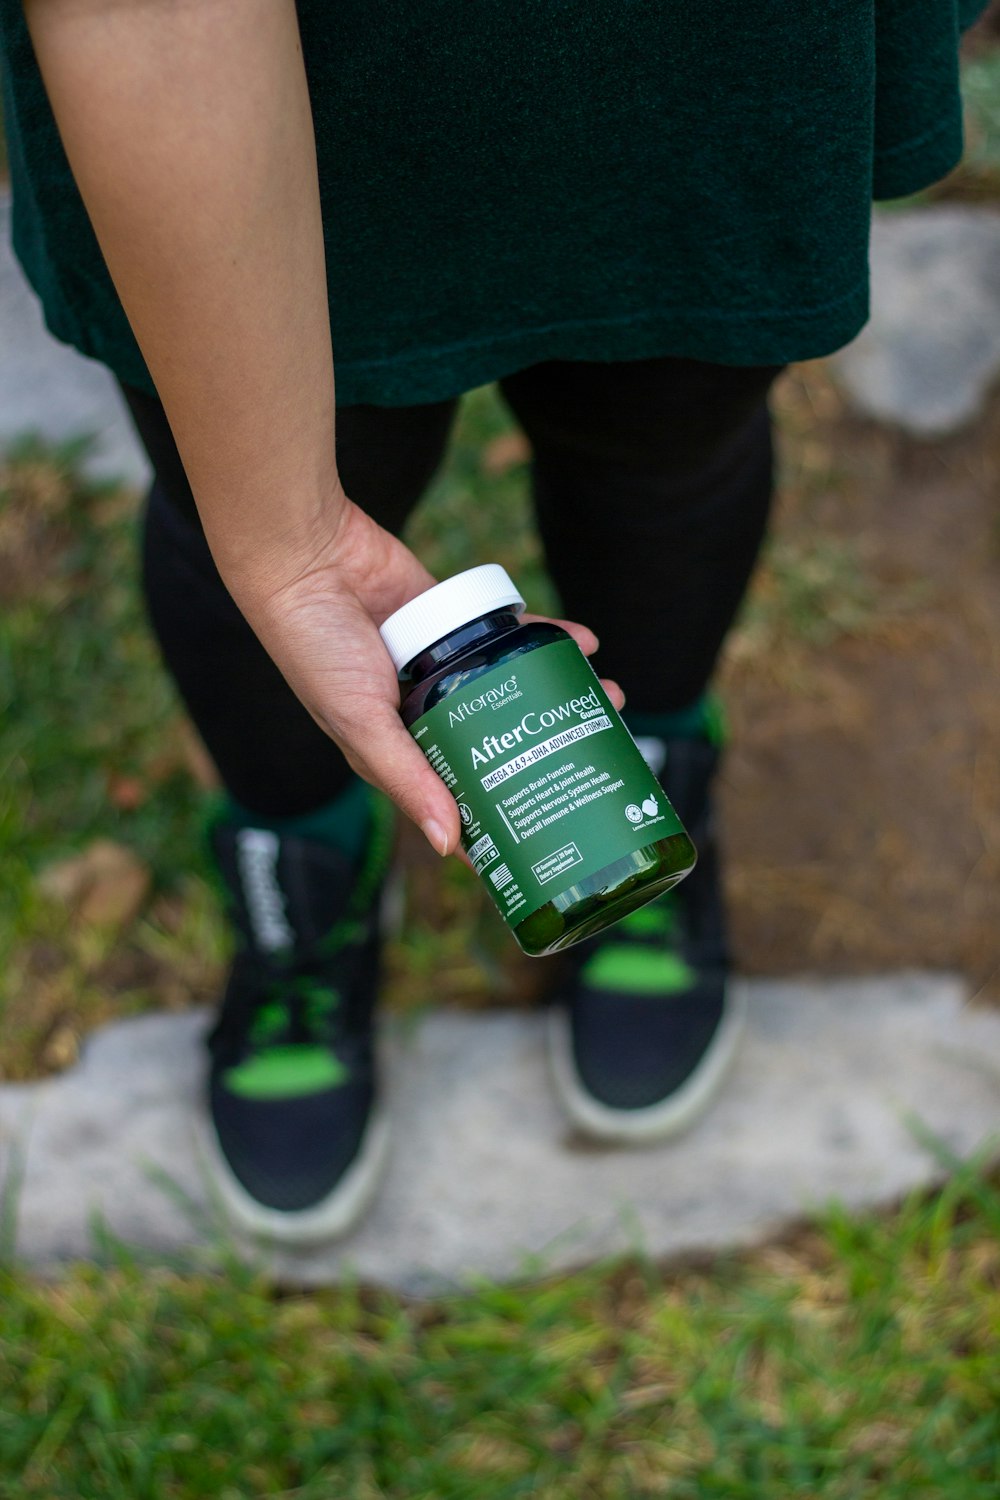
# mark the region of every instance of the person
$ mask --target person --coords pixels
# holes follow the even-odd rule
[[[956,37],[980,7],[957,0],[763,0],[758,4],[559,0],[530,6],[307,0],[0,0],[16,249],[56,335],[107,364],[119,379],[156,474],[144,513],[143,584],[163,658],[220,772],[228,802],[210,831],[238,942],[209,1045],[205,1145],[221,1197],[236,1221],[259,1235],[299,1244],[345,1231],[369,1204],[386,1162],[386,1112],[374,1041],[382,892],[391,838],[379,787],[445,856],[459,844],[456,806],[401,725],[395,679],[376,627],[433,580],[398,535],[440,461],[461,393],[493,380],[532,444],[532,492],[547,561],[578,642],[598,658],[629,725],[701,851],[695,873],[674,892],[581,947],[552,997],[550,1043],[563,1103],[580,1128],[612,1142],[661,1138],[690,1124],[717,1090],[738,1035],[712,811],[722,732],[711,694],[713,671],[764,538],[773,486],[768,390],[785,363],[828,353],[853,337],[867,316],[870,199],[908,194],[946,173],[962,152]]]

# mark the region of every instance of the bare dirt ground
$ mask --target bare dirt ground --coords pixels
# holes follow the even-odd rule
[[[732,641],[722,678],[735,736],[721,791],[730,857],[730,894],[740,966],[748,973],[787,973],[802,969],[842,973],[917,965],[962,971],[980,995],[1000,997],[1000,400],[972,430],[945,443],[921,444],[850,417],[820,366],[805,366],[787,377],[776,397],[785,473],[772,558],[785,549],[808,565],[813,547],[842,548],[849,567],[828,570],[833,589],[814,603],[834,612],[853,593],[853,617],[827,641],[796,640],[793,628],[778,644],[750,620]],[[759,579],[757,595],[764,601],[777,587],[773,569]]]

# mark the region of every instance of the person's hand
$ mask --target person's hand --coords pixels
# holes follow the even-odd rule
[[[406,729],[399,715],[399,691],[394,668],[377,629],[388,616],[436,581],[409,549],[342,495],[317,526],[318,536],[286,557],[269,559],[265,568],[229,567],[219,558],[220,569],[231,593],[278,667],[313,718],[337,743],[355,772],[387,794],[419,826],[439,855],[457,849],[461,824],[455,802]],[[596,637],[582,625],[558,620],[588,655],[597,648]],[[616,683],[603,683],[618,708],[624,699]]]

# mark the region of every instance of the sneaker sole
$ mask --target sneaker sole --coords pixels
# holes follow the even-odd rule
[[[554,1006],[549,1011],[547,1034],[549,1063],[555,1090],[569,1118],[580,1131],[594,1140],[615,1144],[635,1144],[663,1140],[683,1132],[703,1115],[717,1094],[736,1058],[745,1028],[747,1005],[742,989],[734,985],[727,995],[723,1019],[701,1061],[682,1086],[661,1103],[634,1110],[618,1110],[597,1100],[585,1088],[574,1065],[569,1020],[564,1007]]]
[[[388,1113],[384,1105],[377,1105],[369,1118],[357,1156],[329,1195],[309,1209],[285,1211],[267,1207],[253,1198],[232,1171],[221,1150],[209,1115],[204,1111],[199,1112],[194,1125],[197,1151],[209,1192],[230,1223],[256,1240],[289,1247],[307,1247],[340,1238],[355,1226],[371,1204],[387,1166],[391,1137]]]

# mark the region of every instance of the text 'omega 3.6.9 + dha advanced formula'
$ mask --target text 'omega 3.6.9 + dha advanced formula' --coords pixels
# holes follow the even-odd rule
[[[380,631],[400,678],[403,722],[458,803],[464,850],[524,951],[535,957],[555,952],[597,932],[673,886],[691,870],[697,857],[690,839],[583,653],[565,631],[549,621],[520,623],[524,602],[504,569],[490,563],[453,576],[409,602],[385,621]]]

